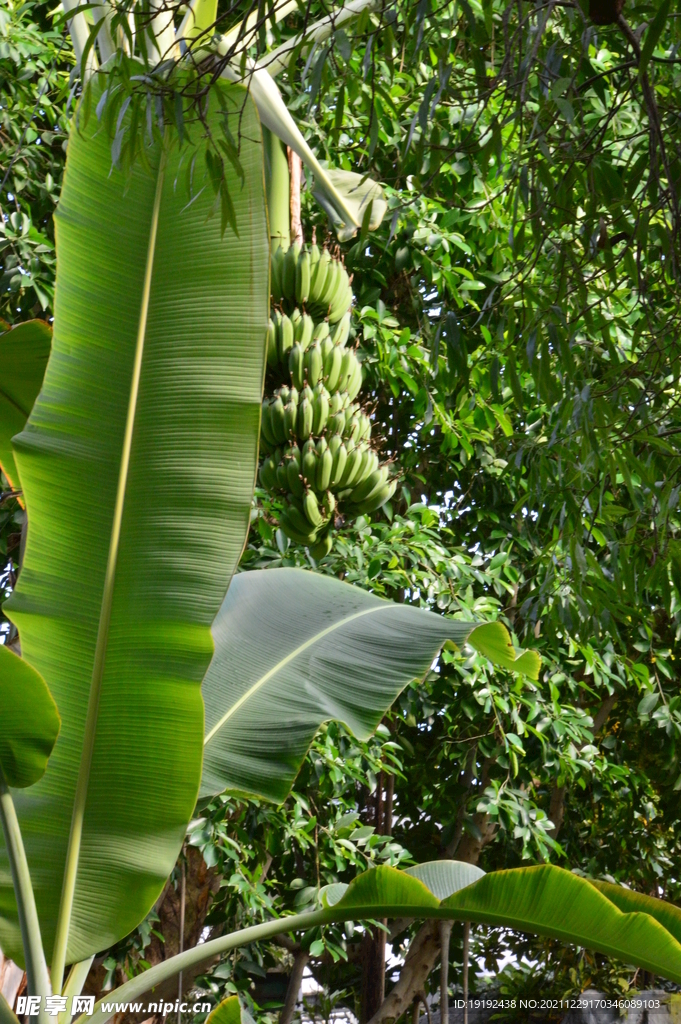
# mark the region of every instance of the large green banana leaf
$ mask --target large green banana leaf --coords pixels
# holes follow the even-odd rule
[[[341,720],[359,738],[368,738],[401,690],[412,680],[424,676],[445,641],[468,642],[510,669],[515,655],[508,633],[500,622],[476,628],[477,623],[458,621],[402,604],[391,603],[333,578],[295,569],[269,569],[237,574],[214,624],[215,654],[202,686],[207,718],[201,796],[206,797],[229,789],[278,801],[285,799],[316,730],[324,720]],[[521,671],[537,672],[538,658],[534,652],[524,652],[517,661]]]
[[[79,853],[66,962],[83,959],[120,939],[146,915],[173,867],[195,804],[200,780],[203,715],[200,685],[213,653],[210,630],[245,541],[255,476],[269,296],[269,259],[260,126],[254,106],[242,88],[221,86],[234,138],[240,139],[240,170],[224,161],[239,236],[228,228],[223,236],[205,159],[203,128],[192,126],[193,141],[170,149],[164,165],[158,140],[146,152],[150,173],[138,162],[128,179],[112,167],[111,140],[93,115],[85,127],[71,133],[64,185],[57,217],[57,281],[53,351],[42,392],[14,448],[30,515],[27,545],[19,586],[6,607],[20,631],[24,656],[44,676],[62,717],[62,730],[43,780],[16,798],[47,949],[53,946],[74,806],[83,803],[82,838],[69,847]],[[18,952],[4,854],[0,866],[0,945],[10,956]],[[215,138],[221,138],[221,109],[212,93],[206,120]],[[93,743],[91,767],[81,754]],[[193,202],[186,190],[193,168]]]
[[[0,770],[8,786],[22,788],[31,786],[41,778],[44,773],[59,731],[60,721],[55,703],[42,677],[25,661],[12,652],[4,645],[0,645],[0,746]]]
[[[50,351],[52,331],[48,324],[40,320],[30,320],[0,334],[0,466],[12,489],[19,489],[20,485],[10,439],[23,429],[41,387]]]
[[[674,981],[681,981],[681,944],[657,920],[643,912],[623,912],[587,880],[551,864],[489,873],[465,888],[460,888],[441,902],[427,886],[427,875],[418,880],[394,868],[380,867],[359,876],[331,909],[338,919],[350,915],[353,920],[391,916],[436,916],[509,927],[520,931],[551,937],[617,957]]]
[[[653,917],[669,931],[677,940],[681,943],[681,908],[666,901],[631,890],[622,886],[598,880],[589,880],[594,886],[623,912],[643,912]]]
[[[653,917],[645,913],[624,913],[590,882],[552,864],[484,874],[472,865],[440,860],[402,871],[382,865],[361,874],[349,885],[337,883],[321,890],[322,910],[270,921],[210,941],[172,957],[128,982],[106,997],[106,1002],[137,999],[181,971],[255,941],[262,941],[285,932],[303,931],[337,921],[389,918],[429,918],[489,923],[562,940],[611,955],[675,981],[681,981],[681,944]],[[231,1024],[236,1015],[236,1003],[216,1012],[216,1024]],[[110,1016],[99,1003],[88,1024],[103,1024]]]

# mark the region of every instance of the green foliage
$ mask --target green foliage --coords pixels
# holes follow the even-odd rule
[[[0,644],[0,709],[3,725],[0,741],[0,776],[11,787],[22,788],[31,786],[42,777],[59,732],[60,722],[55,704],[43,680],[34,669],[5,646]]]

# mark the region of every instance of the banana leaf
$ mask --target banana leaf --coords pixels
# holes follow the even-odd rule
[[[228,789],[277,801],[285,800],[316,730],[327,720],[341,720],[358,738],[367,739],[402,689],[410,682],[425,675],[445,640],[477,646],[478,623],[455,620],[402,604],[391,603],[333,578],[297,569],[267,569],[237,574],[214,623],[215,654],[202,686],[206,712],[202,799]],[[513,647],[502,623],[480,627],[481,651],[493,661],[499,653],[504,666],[513,668]]]
[[[224,162],[238,233],[222,226],[207,162],[204,126],[186,124],[184,145],[155,139],[127,177],[111,165],[111,140],[94,116],[71,133],[63,189],[57,215],[57,279],[53,349],[42,392],[14,449],[30,516],[27,543],[19,585],[5,608],[20,630],[24,658],[43,675],[61,715],[62,729],[43,780],[16,797],[45,943],[60,971],[63,939],[69,926],[66,962],[81,961],[125,936],[152,907],[176,861],[200,783],[203,712],[200,685],[213,653],[210,629],[246,539],[255,474],[269,301],[269,256],[260,125],[254,105],[242,88],[222,86],[222,102],[211,92],[206,124],[219,140],[226,108],[233,137],[240,139],[239,166]],[[4,849],[0,856],[0,945],[11,957],[19,953]]]
[[[494,924],[537,935],[547,936],[610,955],[674,981],[681,982],[681,944],[654,917],[642,912],[624,913],[589,881],[552,865],[493,872],[471,881],[471,865],[442,861],[403,871],[383,865],[366,871],[348,885],[338,883],[321,890],[322,909],[267,922],[210,941],[172,957],[126,983],[105,998],[107,1002],[139,999],[143,994],[179,972],[253,942],[265,940],[287,932],[305,931],[331,922],[373,920],[384,918],[429,918]],[[98,1003],[89,1024],[104,1024],[110,1015]],[[224,1024],[234,1024],[236,1007],[226,1007]],[[451,893],[444,900],[438,898],[442,891]]]
[[[20,483],[10,439],[23,429],[41,387],[50,352],[52,331],[48,324],[40,320],[32,320],[20,324],[0,334],[0,467],[13,490],[20,490]]]
[[[31,786],[42,777],[59,732],[60,720],[55,703],[43,679],[33,668],[4,645],[0,645],[0,763],[0,770],[8,786],[19,788]]]

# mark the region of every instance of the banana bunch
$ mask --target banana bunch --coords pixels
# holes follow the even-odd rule
[[[320,249],[315,243],[309,248],[296,242],[286,250],[281,247],[274,252],[271,263],[271,289],[273,305],[280,305],[286,309],[303,308],[314,317],[327,318],[332,325],[343,319],[350,308],[353,295],[347,272],[340,260],[333,259],[327,249]]]
[[[331,551],[336,507],[342,502],[344,515],[356,516],[376,510],[392,497],[397,485],[371,446],[371,420],[356,400],[362,385],[361,365],[355,352],[346,346],[350,334],[352,293],[346,271],[340,262],[313,244],[309,250],[295,244],[287,250],[278,249],[272,257],[272,292],[273,310],[268,329],[268,380],[279,378],[286,381],[262,402],[261,445],[264,456],[258,476],[262,488],[285,499],[279,525],[294,542],[307,545],[316,560]]]

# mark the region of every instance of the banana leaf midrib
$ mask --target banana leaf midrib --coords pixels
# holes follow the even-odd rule
[[[210,741],[222,727],[239,709],[248,700],[278,672],[307,649],[328,635],[350,622],[368,615],[384,611],[382,605],[377,607],[363,610],[352,614],[318,632],[300,645],[277,663],[263,675],[240,697],[208,732],[204,740],[205,747]]]
[[[104,578],[85,729],[77,784],[74,796],[71,829],[68,844],[52,966],[52,977],[56,990],[60,991],[64,971],[82,836],[82,832],[97,725],[101,690],[105,669],[117,563],[119,558],[121,532],[143,361],[159,218],[164,179],[167,138],[166,132],[157,172],[154,202],[151,218],[133,367],[115,503]]]

